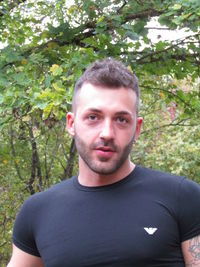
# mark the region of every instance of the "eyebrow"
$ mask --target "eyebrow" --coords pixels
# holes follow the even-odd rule
[[[102,111],[98,109],[94,108],[90,108],[85,111],[87,112],[91,112],[98,113],[102,113]]]
[[[123,111],[118,111],[114,114],[117,115],[124,115],[133,117],[133,114],[127,111],[125,111],[121,110]],[[87,110],[85,111],[87,112],[102,113],[103,113],[100,109],[94,108],[90,108]]]
[[[127,111],[120,111],[115,113],[117,114],[115,115],[127,115],[132,116],[132,113],[131,113]]]

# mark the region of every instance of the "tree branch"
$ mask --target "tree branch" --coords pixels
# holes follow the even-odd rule
[[[190,105],[191,104],[187,102],[179,96],[174,92],[161,88],[155,88],[157,87],[151,88],[147,86],[142,85],[140,86],[146,89],[150,89],[149,90],[155,89],[159,91],[162,91],[168,94],[170,94],[175,98],[176,98],[182,102],[185,106],[189,107],[192,111],[197,112],[198,112],[197,110]]]
[[[123,7],[124,8],[127,4],[128,3],[124,0],[124,2],[121,7],[118,8],[117,12],[119,15],[122,14]]]
[[[44,162],[45,168],[45,179],[44,183],[45,185],[48,180],[49,182],[49,179],[52,167],[54,162],[56,158],[55,155],[56,155],[60,145],[60,143],[56,129],[54,127],[55,135],[56,133],[56,138],[55,145],[52,151],[51,156],[49,154],[50,161],[48,165],[47,162],[47,148],[50,135],[50,134],[48,135],[45,145],[45,158]]]
[[[158,16],[164,13],[162,12],[164,11],[160,11],[153,9],[146,9],[148,10],[144,10],[144,11],[133,14],[130,14],[125,17],[125,22],[127,22],[131,20],[139,19],[150,18]]]
[[[29,134],[32,150],[32,157],[31,172],[31,176],[28,182],[28,187],[31,194],[34,194],[35,192],[33,185],[34,181],[35,183],[35,178],[38,177],[39,182],[38,186],[39,190],[41,190],[42,182],[42,177],[40,163],[39,157],[37,149],[37,144],[34,137],[32,126],[27,124],[29,132]]]
[[[179,45],[183,45],[185,44],[185,40],[189,39],[193,37],[197,38],[198,37],[200,36],[200,33],[197,33],[197,34],[189,36],[183,39],[177,43],[167,47],[164,49],[157,51],[152,52],[145,55],[137,60],[137,62],[142,63],[143,59],[148,58],[150,57],[152,61],[152,57],[159,54],[166,53],[168,51],[173,49],[174,48],[178,47]],[[192,57],[193,57],[194,54],[187,54]],[[145,62],[144,60],[144,63],[148,63],[150,62]]]
[[[198,124],[184,124],[184,122],[190,120],[190,118],[186,118],[186,119],[179,120],[178,122],[174,123],[174,122],[166,124],[164,124],[160,126],[154,127],[147,130],[141,132],[141,134],[145,134],[149,132],[151,132],[155,130],[157,130],[168,127],[173,127],[177,126],[186,127],[192,127],[200,125]]]
[[[98,22],[92,21],[88,21],[85,25],[77,26],[79,27],[69,29],[69,31],[73,31],[75,36],[71,39],[67,40],[60,40],[60,36],[59,38],[53,38],[45,43],[40,45],[37,47],[33,48],[26,52],[26,53],[30,54],[29,53],[36,50],[40,50],[48,46],[48,44],[52,42],[56,43],[60,46],[64,46],[66,45],[73,44],[77,45],[81,47],[85,47],[85,45],[82,41],[87,38],[94,36],[95,36],[95,30],[97,23]],[[123,21],[123,23],[125,23],[131,20],[135,20],[135,19],[152,17],[157,16],[163,13],[163,11],[158,11],[153,9],[150,9],[139,12],[135,14],[128,14]],[[109,24],[110,18],[107,19],[108,25],[107,30],[111,31],[114,29],[114,25],[110,22]]]
[[[21,172],[19,166],[17,162],[17,158],[15,149],[14,144],[14,132],[12,127],[12,123],[10,126],[10,140],[12,155],[14,159],[15,168],[18,176],[20,180],[24,181],[23,180],[23,176],[22,178]]]
[[[5,12],[8,13],[13,9],[18,6],[18,5],[27,1],[28,0],[11,0],[9,4],[8,3],[7,7],[3,6],[3,7],[5,11],[0,10],[0,17],[3,17],[5,14]],[[1,0],[0,3],[4,3],[4,0]]]
[[[73,172],[73,168],[74,164],[73,165],[74,161],[73,163],[76,154],[76,150],[74,138],[71,143],[69,156],[68,159],[67,164],[64,170],[63,177],[62,175],[62,180],[66,180],[64,179],[71,177]]]

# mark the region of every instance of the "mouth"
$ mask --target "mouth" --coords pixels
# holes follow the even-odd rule
[[[115,151],[112,147],[104,146],[100,146],[102,147],[98,147],[95,149],[101,151],[106,152],[115,152]]]
[[[115,152],[116,154],[116,150],[115,150],[111,147],[97,147],[95,150],[98,156],[102,158],[107,158],[107,159],[111,158],[114,154]]]

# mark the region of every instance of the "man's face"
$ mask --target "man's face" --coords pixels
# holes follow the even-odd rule
[[[79,163],[83,166],[91,170],[96,173],[105,175],[115,173],[125,162],[129,161],[129,156],[134,140],[138,137],[142,121],[136,117],[136,94],[130,89],[122,88],[112,89],[99,87],[86,83],[77,94],[76,99],[76,104],[75,113],[68,114],[67,122],[68,124],[68,129],[71,135],[74,136],[77,149],[79,156]]]

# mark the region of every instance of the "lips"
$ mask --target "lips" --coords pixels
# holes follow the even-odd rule
[[[101,147],[97,147],[96,150],[98,150],[106,152],[115,152],[115,149],[111,148],[113,147],[102,146]]]
[[[95,150],[97,154],[100,158],[104,158],[108,159],[111,158],[116,151],[111,147],[99,147],[95,149]]]

